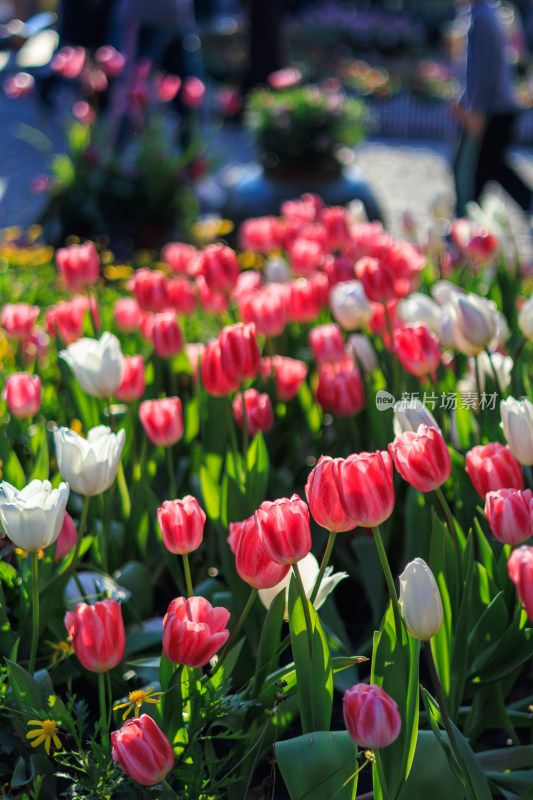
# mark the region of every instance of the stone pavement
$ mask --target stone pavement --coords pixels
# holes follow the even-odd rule
[[[441,197],[453,198],[453,184],[450,165],[453,157],[454,142],[437,140],[413,141],[371,138],[355,149],[355,163],[375,195],[381,207],[386,227],[396,236],[402,236],[402,213],[408,209],[417,224],[424,224],[432,204]],[[30,186],[33,177],[48,171],[53,153],[60,152],[63,139],[61,112],[52,113],[43,107],[35,95],[18,100],[10,100],[0,93],[0,227],[15,225],[27,226],[35,220],[43,204],[43,197],[31,193]],[[225,169],[231,163],[249,163],[255,154],[250,139],[240,126],[232,123],[209,135],[208,154],[214,161],[216,169]],[[512,228],[525,258],[530,260],[532,256],[531,234],[524,216],[511,200],[505,197]],[[511,155],[513,162],[533,186],[533,149],[516,146]]]

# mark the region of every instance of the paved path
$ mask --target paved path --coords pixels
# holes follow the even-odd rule
[[[418,225],[424,224],[431,206],[439,197],[453,198],[453,185],[450,167],[453,151],[453,143],[427,140],[423,142],[405,141],[389,139],[370,139],[355,150],[355,162],[380,203],[386,225],[396,237],[402,235],[402,213],[408,208]],[[32,178],[38,174],[47,172],[52,154],[61,150],[63,133],[60,115],[45,111],[34,95],[18,100],[10,100],[0,94],[0,226],[19,225],[26,226],[34,221],[43,205],[43,197],[32,194],[30,188]],[[227,125],[212,137],[209,147],[209,154],[218,165],[247,162],[253,159],[253,147],[245,132],[236,125]],[[532,244],[529,230],[524,217],[510,199],[506,199],[513,230],[518,239],[525,258],[531,259]],[[533,150],[524,148],[514,148],[512,158],[526,178],[533,186]]]

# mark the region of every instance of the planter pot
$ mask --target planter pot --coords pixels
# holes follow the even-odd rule
[[[327,205],[345,205],[354,200],[359,200],[363,203],[367,216],[370,221],[383,219],[377,201],[358,168],[352,165],[341,167],[331,172],[322,173],[312,172],[303,173],[292,170],[266,170],[256,162],[231,167],[217,182],[217,208],[211,208],[234,222],[237,227],[245,218],[268,215],[279,215],[282,202],[296,198],[307,192],[318,194]]]

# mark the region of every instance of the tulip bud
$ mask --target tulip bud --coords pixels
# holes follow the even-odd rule
[[[7,404],[10,412],[17,418],[30,418],[36,415],[41,408],[42,386],[39,376],[21,372],[9,375],[2,391],[2,398]]]
[[[511,397],[500,402],[501,422],[504,434],[512,453],[521,464],[528,466],[533,464],[533,404],[527,399],[518,401]]]
[[[344,693],[343,703],[345,724],[351,738],[363,749],[377,749],[385,747],[390,744],[398,737],[401,727],[401,719],[396,702],[380,687],[376,685],[357,684]]]
[[[114,600],[106,599],[90,605],[83,603],[78,604],[74,612],[67,611],[64,620],[68,632],[75,652],[82,665],[88,670],[99,673],[107,671],[118,665],[124,655],[125,647],[125,631],[122,617],[121,606]]]
[[[166,776],[174,764],[174,753],[171,743],[151,717],[143,713],[140,717],[127,720],[120,730],[111,732],[112,758],[119,763],[126,774],[138,783],[144,786],[152,786],[161,782]]]
[[[274,561],[280,564],[294,564],[307,555],[311,549],[312,543],[308,507],[297,494],[293,494],[290,499],[281,497],[273,502],[264,501],[255,513],[254,517],[262,544],[268,556]]]
[[[507,562],[509,576],[516,587],[519,598],[530,620],[533,621],[533,547],[523,545],[513,551]]]
[[[485,499],[485,513],[492,532],[497,539],[505,544],[514,545],[520,544],[526,540],[532,535],[533,493],[528,489],[521,491],[514,489],[500,489],[496,491],[488,492]]]
[[[170,447],[180,440],[184,431],[182,404],[180,398],[176,397],[165,398],[143,401],[139,407],[139,418],[147,435],[152,443],[157,446]]]
[[[342,328],[351,331],[366,326],[369,322],[371,317],[372,311],[370,303],[364,291],[363,285],[360,281],[352,280],[339,283],[331,290],[330,297],[330,303],[332,315]]]
[[[0,484],[0,524],[8,537],[17,547],[33,552],[37,552],[53,543],[58,539],[62,526],[69,493],[69,485],[63,481],[56,490],[49,481],[33,480],[20,491],[4,480]]]
[[[511,489],[522,490],[524,486],[524,478],[521,464],[516,459],[508,446],[500,443],[488,443],[490,444],[476,446],[466,453],[465,469],[470,478],[475,489],[481,497],[485,498],[487,493],[501,489]]]
[[[85,337],[69,345],[66,350],[60,351],[59,355],[68,363],[77,381],[85,392],[93,397],[108,398],[112,396],[121,384],[123,364],[123,357],[119,341],[112,333],[105,332],[99,340]]]
[[[177,554],[187,554],[197,549],[202,541],[206,515],[194,497],[189,495],[180,500],[165,501],[156,513],[165,546],[170,552]]]
[[[229,638],[229,632],[226,628],[231,613],[223,607],[213,607],[204,597],[179,597],[172,600],[163,619],[163,635],[162,644],[164,653],[168,660],[175,664],[179,664],[194,668],[204,667]]]
[[[400,577],[400,595],[399,602],[403,619],[409,633],[414,637],[423,641],[427,641],[438,633],[443,621],[443,608],[440,593],[434,575],[423,559],[416,558],[406,566]]]
[[[421,401],[416,398],[409,400],[402,400],[396,403],[394,407],[393,426],[395,436],[399,436],[408,431],[416,432],[421,424],[440,430],[439,426],[431,413]]]
[[[397,470],[407,482],[420,491],[427,492],[434,490],[439,487],[451,476],[451,459],[449,451],[439,430],[421,424],[416,433],[409,431],[397,437],[388,447],[389,452],[393,459]]]

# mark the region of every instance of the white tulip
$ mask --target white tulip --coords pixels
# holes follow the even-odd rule
[[[521,331],[525,338],[533,341],[533,295],[522,307],[519,313],[518,320],[518,324]]]
[[[112,333],[105,332],[99,340],[84,337],[71,344],[59,354],[69,365],[77,381],[87,394],[95,397],[106,398],[111,397],[121,384],[123,367],[123,357],[119,341]]]
[[[355,280],[340,282],[333,287],[330,293],[330,304],[333,316],[338,323],[346,330],[354,330],[362,327],[368,324],[372,315],[372,310],[370,302],[365,294],[363,286],[360,281]]]
[[[409,431],[416,433],[421,424],[441,430],[432,414],[422,402],[418,398],[413,398],[408,400],[402,400],[397,402],[394,407],[393,418],[393,427],[395,436],[398,436]]]
[[[32,552],[36,552],[54,543],[58,538],[64,519],[66,506],[69,495],[69,485],[63,481],[56,490],[49,481],[33,480],[20,491],[7,482],[0,483],[0,524],[11,541],[18,547]]]
[[[366,374],[372,374],[378,367],[378,357],[373,345],[369,338],[364,334],[351,334],[348,338],[348,344],[351,348],[356,358],[356,360],[362,367]]]
[[[313,605],[316,610],[320,608],[339,582],[349,576],[346,572],[333,573],[333,567],[329,565],[324,572],[318,593]],[[306,595],[309,598],[313,590],[319,571],[319,566],[317,560],[311,552],[298,563],[298,565]],[[267,610],[279,592],[285,589],[286,593],[286,604],[284,618],[288,621],[288,594],[292,571],[290,571],[284,579],[273,587],[259,590],[259,597]]]
[[[125,439],[125,432],[122,428],[116,435],[109,427],[101,425],[89,430],[87,440],[70,429],[63,427],[54,429],[54,439],[59,471],[68,481],[73,490],[85,496],[92,496],[102,493],[110,487],[115,479]]]
[[[522,464],[528,466],[533,465],[533,404],[527,399],[519,401],[510,397],[500,402],[501,423],[506,440],[515,458]]]
[[[409,633],[415,638],[425,641],[429,640],[438,633],[443,621],[443,608],[440,593],[434,575],[423,559],[416,558],[406,566],[400,577],[400,593],[399,602],[403,619]]]
[[[438,334],[441,310],[437,302],[427,295],[415,292],[399,302],[398,307],[398,315],[404,322],[413,324],[424,323],[434,333]]]

